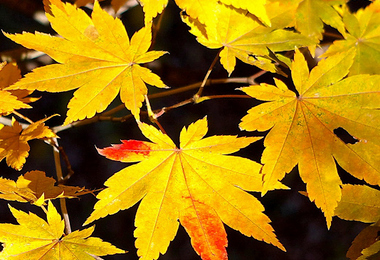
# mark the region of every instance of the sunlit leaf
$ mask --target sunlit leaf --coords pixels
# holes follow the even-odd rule
[[[21,170],[26,161],[27,156],[28,157],[30,148],[27,142],[34,139],[41,139],[46,138],[57,137],[55,133],[50,130],[47,126],[43,123],[52,117],[50,117],[38,121],[30,125],[25,129],[23,130],[21,125],[12,117],[12,126],[8,126],[0,125],[0,161],[6,158],[7,165],[17,170]]]
[[[17,109],[26,108],[32,108],[28,104],[24,104],[37,100],[35,99],[23,99],[32,92],[30,91],[9,91],[4,89],[18,81],[21,77],[20,71],[16,65],[11,63],[2,62],[4,63],[0,63],[0,115],[6,115],[12,112]]]
[[[164,254],[170,242],[175,236],[179,226],[179,221],[184,226],[191,238],[193,247],[203,259],[226,259],[225,247],[227,243],[222,222],[246,235],[274,245],[285,250],[274,234],[268,217],[263,214],[264,208],[256,198],[245,191],[258,191],[262,189],[262,184],[260,171],[261,165],[248,159],[225,154],[233,153],[259,139],[255,137],[215,136],[203,138],[208,130],[206,117],[182,130],[180,136],[180,148],[177,148],[170,138],[153,127],[143,123],[139,125],[142,133],[153,142],[146,142],[134,140],[125,141],[121,144],[99,150],[100,153],[110,159],[126,162],[139,162],[116,173],[105,182],[106,189],[100,192],[97,197],[99,201],[95,204],[95,209],[85,223],[88,223],[132,206],[141,200],[136,216],[135,225],[137,227],[134,234],[137,239],[135,244],[138,249],[137,254],[143,259],[158,259],[159,253]],[[272,188],[285,188],[282,184],[278,183]]]
[[[37,68],[8,89],[24,89],[54,92],[60,92],[79,88],[74,94],[68,105],[68,111],[65,124],[93,116],[98,112],[104,111],[120,91],[120,99],[138,120],[141,106],[147,91],[146,83],[157,87],[164,88],[164,84],[158,76],[139,64],[153,61],[161,56],[166,52],[158,51],[148,51],[151,43],[151,23],[133,35],[130,42],[126,31],[122,23],[118,18],[114,18],[100,8],[99,3],[95,2],[92,19],[83,11],[70,4],[63,4],[58,0],[51,0],[51,14],[46,14],[53,28],[63,38],[41,33],[5,34],[9,38],[26,47],[44,52],[60,63]]]
[[[280,180],[297,165],[302,179],[307,185],[307,192],[309,197],[324,213],[329,228],[336,207],[341,198],[341,187],[342,183],[336,169],[336,162],[344,169],[354,176],[375,185],[380,184],[380,122],[379,102],[380,98],[380,76],[359,75],[342,79],[347,73],[353,61],[355,53],[345,53],[333,56],[320,62],[310,73],[306,62],[302,54],[297,49],[292,68],[292,77],[297,93],[291,91],[281,80],[275,80],[276,86],[267,84],[255,85],[241,89],[254,98],[268,102],[250,109],[240,124],[241,129],[252,131],[265,131],[271,129],[264,141],[265,148],[261,160],[264,165],[262,171],[264,175],[264,193]],[[343,128],[356,141],[352,143],[346,143],[334,132],[339,128]]]
[[[363,74],[379,74],[380,62],[380,1],[375,1],[365,9],[361,9],[355,14],[350,13],[348,10],[344,11],[343,20],[348,32],[345,36],[345,40],[336,40],[323,55],[324,58],[342,52],[356,52],[353,65],[350,70],[350,75]]]
[[[184,15],[182,17],[183,21],[187,23],[191,28],[190,32],[195,35],[200,43],[212,49],[221,49],[220,56],[221,63],[230,75],[235,67],[237,58],[246,63],[254,65],[265,70],[275,72],[276,68],[269,56],[269,49],[273,52],[292,50],[297,46],[302,46],[313,45],[314,42],[306,37],[297,33],[282,29],[266,27],[260,24],[254,16],[242,10],[216,2],[212,7],[213,11],[210,23],[207,21],[203,24],[200,20]]]
[[[19,177],[16,182],[12,180],[5,179],[0,177],[0,198],[7,200],[10,200],[22,202],[27,202],[36,203],[43,195],[43,200],[49,200],[57,198],[74,198],[91,192],[86,189],[78,187],[61,185],[55,186],[56,181],[50,177],[46,177],[45,173],[41,171],[30,171]]]
[[[16,218],[19,225],[9,224],[0,224],[0,240],[3,244],[4,249],[0,253],[0,258],[10,260],[22,260],[29,259],[50,260],[54,259],[61,260],[70,260],[74,259],[89,260],[95,259],[92,255],[99,256],[124,253],[126,252],[114,246],[95,237],[90,237],[94,230],[94,226],[81,231],[76,231],[64,236],[64,223],[57,211],[51,202],[49,202],[47,214],[47,222],[36,215],[32,213],[28,214],[10,207],[12,214]]]

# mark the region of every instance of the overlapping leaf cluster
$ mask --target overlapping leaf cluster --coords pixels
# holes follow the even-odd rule
[[[205,137],[208,131],[207,118],[200,119],[181,130],[179,147],[161,130],[140,121],[140,115],[145,99],[148,113],[154,122],[157,118],[150,109],[147,97],[149,86],[167,89],[162,79],[144,65],[167,53],[160,50],[151,50],[153,19],[164,10],[169,1],[140,1],[145,15],[144,26],[130,37],[120,19],[112,17],[95,1],[90,17],[79,7],[92,1],[78,1],[74,5],[56,0],[45,0],[46,15],[57,36],[40,33],[4,34],[14,41],[28,48],[44,52],[58,63],[37,68],[20,79],[20,73],[14,63],[0,65],[0,116],[12,115],[23,117],[17,110],[28,108],[36,98],[28,97],[35,90],[52,92],[75,91],[69,103],[64,125],[91,118],[107,109],[118,94],[122,102],[135,119],[143,135],[151,141],[125,140],[120,144],[98,150],[100,154],[110,159],[133,164],[114,174],[103,184],[107,187],[97,195],[98,201],[84,225],[129,208],[141,201],[136,214],[135,231],[137,254],[142,259],[156,259],[167,250],[181,224],[191,238],[192,246],[202,259],[227,259],[227,237],[224,224],[246,235],[273,245],[284,251],[284,247],[277,238],[261,203],[250,192],[260,192],[263,196],[269,191],[288,188],[279,182],[297,165],[301,179],[306,183],[306,195],[324,214],[329,229],[334,215],[344,219],[373,223],[375,227],[379,226],[379,191],[370,187],[343,184],[337,170],[337,164],[353,176],[374,186],[380,185],[380,83],[379,67],[380,1],[375,1],[366,8],[352,14],[344,0],[268,0],[246,1],[241,0],[175,1],[182,11],[179,15],[200,44],[210,49],[219,49],[220,63],[230,76],[234,71],[238,60],[263,70],[288,76],[294,84],[293,88],[275,77],[275,85],[264,83],[240,88],[246,95],[264,102],[247,111],[239,126],[242,131],[269,131],[264,140],[264,149],[260,163],[232,154],[262,138],[221,135]],[[11,201],[28,202],[41,207],[46,212],[47,222],[32,213],[28,214],[9,207],[20,225],[0,224],[0,240],[4,247],[0,257],[7,259],[88,259],[92,257],[125,252],[97,238],[91,238],[94,227],[64,235],[64,223],[50,200],[58,198],[72,198],[92,192],[83,188],[58,185],[42,171],[31,171],[14,181],[0,177],[0,198]],[[44,124],[49,118],[22,124],[12,117],[9,125],[0,124],[0,160],[6,159],[8,165],[17,170],[22,169],[30,150],[28,140],[41,139],[52,145],[58,134]],[[323,39],[325,24],[335,28],[342,38],[331,44],[316,66],[310,70],[303,53],[314,52]],[[368,242],[366,247],[349,249],[351,259],[363,259],[380,253],[379,242]],[[337,133],[337,129],[344,129],[356,142],[347,144]],[[113,0],[112,4],[116,13],[126,1]]]

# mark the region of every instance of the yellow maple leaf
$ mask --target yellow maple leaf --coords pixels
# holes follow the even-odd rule
[[[46,177],[45,173],[41,171],[31,171],[19,176],[16,182],[12,180],[5,179],[0,177],[0,198],[8,200],[12,200],[22,202],[27,202],[36,203],[43,195],[43,201],[58,198],[72,198],[77,197],[81,195],[87,194],[92,192],[86,189],[78,187],[61,185],[56,186],[54,185],[56,181],[50,177]]]
[[[257,0],[253,1],[239,0],[221,0],[221,2],[227,5],[232,5],[236,8],[246,9],[247,10],[252,14],[259,18],[264,23],[269,26],[271,25],[270,19],[267,14],[265,7],[266,3],[266,0]]]
[[[193,1],[185,0],[175,0],[176,4],[183,10],[185,10],[187,15],[189,15],[192,19],[196,19],[200,21],[200,23],[204,24],[209,23],[209,24],[213,23],[217,23],[216,16],[217,18],[216,13],[214,8],[217,2],[217,0],[211,0],[207,1],[199,0],[191,0]]]
[[[354,62],[350,70],[350,75],[363,74],[379,74],[380,60],[380,31],[378,26],[380,22],[380,1],[376,1],[364,9],[360,9],[357,13],[353,14],[348,10],[343,11],[343,21],[348,32],[345,35],[345,40],[336,40],[322,56],[323,57],[327,57],[342,52],[351,52],[356,51]]]
[[[269,49],[273,52],[289,50],[293,50],[296,46],[304,46],[316,44],[315,42],[300,34],[287,30],[276,28],[266,27],[259,23],[255,17],[243,10],[227,6],[217,1],[211,3],[215,3],[209,9],[213,10],[209,19],[204,22],[186,15],[182,15],[182,20],[191,28],[190,32],[196,36],[199,42],[209,48],[214,49],[222,48],[220,55],[220,62],[230,75],[235,67],[237,58],[244,62],[275,73],[276,68],[269,56]],[[282,23],[276,23],[276,25],[285,25]],[[273,18],[277,18],[275,14]]]
[[[47,222],[36,215],[32,213],[28,214],[10,207],[11,212],[16,219],[19,225],[9,224],[0,224],[0,240],[3,244],[4,249],[0,253],[0,259],[17,260],[33,259],[46,260],[50,260],[54,259],[61,260],[70,260],[74,259],[89,260],[95,259],[92,255],[99,256],[124,253],[126,252],[114,246],[95,237],[90,237],[94,230],[94,226],[81,231],[76,231],[64,236],[64,223],[53,204],[49,201],[47,216]]]
[[[307,185],[307,192],[310,199],[324,212],[328,227],[330,227],[332,217],[338,202],[341,198],[341,181],[337,172],[335,161],[344,169],[354,176],[375,185],[380,184],[380,163],[378,159],[380,155],[380,112],[379,108],[380,100],[380,76],[358,75],[341,80],[348,72],[353,60],[355,53],[336,55],[321,61],[310,73],[305,58],[297,49],[292,67],[292,77],[297,93],[290,91],[282,81],[275,80],[276,86],[265,84],[241,89],[256,99],[269,101],[249,110],[247,115],[241,119],[240,128],[250,131],[264,131],[271,129],[264,141],[265,148],[261,160],[263,164],[264,184],[263,194],[279,180],[297,164],[301,178]],[[357,142],[353,144],[343,142],[334,131],[341,127],[354,137]]]
[[[167,5],[168,4],[168,0],[139,0],[140,4],[142,5],[145,17],[144,18],[145,24],[147,24],[151,22],[154,17],[155,17],[162,12]]]
[[[180,136],[180,148],[178,148],[169,137],[153,127],[143,123],[139,124],[140,129],[151,142],[132,140],[125,141],[121,144],[99,150],[100,153],[110,159],[126,162],[139,162],[116,173],[105,182],[106,189],[100,192],[97,197],[99,201],[95,204],[93,212],[85,224],[130,207],[142,200],[137,211],[135,222],[136,229],[134,234],[137,239],[135,244],[138,249],[138,255],[143,259],[158,259],[159,253],[164,254],[170,242],[175,236],[179,225],[178,218],[192,239],[193,247],[203,259],[226,259],[227,255],[225,248],[227,241],[222,222],[244,234],[274,245],[285,250],[274,234],[268,217],[263,213],[264,208],[256,198],[244,191],[259,191],[262,187],[260,170],[262,165],[245,158],[225,155],[235,152],[261,138],[255,137],[215,136],[203,138],[207,131],[207,120],[204,118],[182,130]],[[283,188],[282,183],[277,183],[274,188]]]
[[[347,257],[353,260],[356,259],[375,259],[375,255],[380,253],[380,244],[378,240],[378,233],[380,230],[380,191],[365,185],[357,185],[345,184],[342,188],[342,197],[335,211],[335,215],[342,219],[349,220],[360,221],[366,223],[373,223],[372,225],[368,226],[359,233],[353,242],[347,253]]]
[[[265,6],[270,18],[271,24],[270,28],[286,28],[295,27],[295,17],[296,9],[298,5],[301,0],[284,0],[280,1],[276,0],[269,0]]]
[[[64,124],[94,116],[98,112],[104,111],[120,91],[120,98],[125,105],[138,120],[141,106],[147,91],[146,83],[161,88],[166,87],[159,77],[148,69],[139,65],[156,59],[166,53],[162,51],[148,51],[151,44],[151,23],[133,35],[130,41],[127,33],[121,21],[117,18],[115,19],[103,10],[96,0],[92,14],[92,19],[82,10],[68,3],[64,4],[58,0],[51,0],[51,14],[46,14],[54,30],[64,38],[56,37],[47,34],[36,32],[35,34],[27,33],[14,35],[6,34],[9,38],[26,47],[44,52],[60,63],[37,68],[8,89],[24,89],[54,92],[60,92],[79,88],[74,94],[68,105],[69,109]]]
[[[31,93],[30,91],[25,92],[17,92],[5,90],[5,88],[18,81],[21,77],[20,72],[18,68],[15,64],[11,63],[2,62],[0,65],[0,115],[6,115],[13,112],[14,110],[24,108],[32,108],[28,105],[24,103],[35,101],[35,99],[22,99]]]
[[[12,117],[12,126],[8,126],[0,125],[0,161],[6,158],[7,165],[17,170],[21,170],[26,161],[27,156],[28,157],[30,148],[27,142],[33,139],[41,139],[45,138],[58,137],[43,123],[52,117],[50,117],[38,121],[30,125],[25,129],[23,130],[21,125]]]
[[[37,198],[32,190],[28,188],[23,185],[17,185],[15,181],[8,179],[7,179],[0,177],[0,198],[13,201],[26,202],[35,201],[38,199]],[[20,186],[22,187],[17,187]]]
[[[374,223],[380,220],[380,191],[365,185],[358,185],[344,184],[342,190],[342,197],[335,211],[335,215],[342,219],[359,221],[367,223]]]
[[[296,29],[303,34],[308,37],[320,40],[322,39],[322,33],[324,29],[324,23],[325,23],[338,30],[341,34],[345,34],[344,24],[339,14],[333,7],[333,5],[344,4],[348,1],[344,0],[304,0],[299,3],[296,12]]]

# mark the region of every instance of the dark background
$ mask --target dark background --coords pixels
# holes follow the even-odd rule
[[[297,191],[305,191],[305,185],[299,178],[297,167],[282,180],[292,190],[269,192],[262,199],[258,193],[253,194],[262,202],[266,209],[265,213],[270,217],[278,238],[288,251],[285,253],[271,245],[245,236],[226,226],[229,244],[227,249],[230,260],[245,259],[278,259],[309,260],[346,259],[345,254],[354,238],[366,225],[334,218],[330,230],[327,229],[323,214],[305,197]],[[59,133],[61,145],[64,149],[75,173],[66,184],[85,187],[89,189],[99,189],[112,174],[126,166],[125,164],[108,160],[97,153],[95,146],[101,148],[108,146],[112,143],[119,143],[121,139],[144,139],[134,121],[130,119],[124,122],[101,122],[69,129]],[[161,28],[158,32],[154,49],[170,52],[150,65],[151,69],[160,76],[165,83],[173,89],[201,81],[218,51],[201,46],[188,31],[188,27],[179,19],[179,10],[171,0],[164,13]],[[266,133],[242,132],[238,129],[238,124],[248,109],[258,102],[252,99],[218,99],[194,105],[188,105],[172,110],[160,117],[159,121],[170,137],[178,143],[178,136],[181,128],[207,115],[209,123],[209,135],[229,134],[243,136],[258,136]],[[123,255],[107,256],[103,259],[138,259],[134,245],[134,218],[138,204],[133,207],[95,222],[96,228],[93,235],[101,238],[130,253]],[[13,33],[40,31],[55,34],[51,28],[36,21],[33,17],[43,10],[42,0],[0,0],[0,29],[6,32]],[[43,170],[49,176],[55,177],[54,159],[51,147],[39,140],[30,141],[31,151],[24,168],[19,172],[7,167],[4,159],[0,164],[0,175],[4,178],[16,180],[19,175],[31,170]],[[47,121],[47,125],[54,126],[62,124],[67,110],[66,106],[72,95],[72,91],[58,94],[36,92],[33,96],[42,96],[40,100],[31,105],[34,109],[19,111],[34,121],[56,113],[63,115]],[[77,199],[69,199],[67,204],[73,230],[82,229],[82,224],[90,214],[97,199],[92,195],[87,195]],[[159,258],[163,260],[174,259],[190,260],[200,259],[191,247],[190,240],[184,229],[180,227],[177,235],[169,247],[167,253]],[[121,18],[130,36],[143,25],[143,16],[141,8],[137,6],[122,14]],[[16,223],[7,207],[8,203],[14,207],[46,217],[39,208],[16,202],[0,201],[0,222]],[[154,110],[175,104],[194,95],[197,89],[173,96],[155,99],[151,101]],[[14,58],[25,50],[0,34],[0,56],[11,54]],[[243,85],[236,84],[206,86],[204,94],[239,94],[235,89]],[[259,141],[240,151],[237,155],[260,161],[260,157],[263,150],[263,141]],[[23,74],[35,67],[51,62],[45,56],[34,60],[17,60]],[[237,61],[237,66],[231,77],[244,77],[252,75],[260,70]],[[218,62],[209,78],[224,78],[228,75]],[[361,183],[343,171],[339,169],[343,182]],[[350,7],[356,9],[367,4],[369,1],[350,1]],[[272,82],[273,74],[268,73],[258,79],[259,82]],[[118,97],[109,107],[114,107],[121,104]],[[148,93],[155,93],[158,89],[151,87]],[[117,116],[127,115],[127,111],[123,110]],[[53,203],[59,208],[58,200]]]

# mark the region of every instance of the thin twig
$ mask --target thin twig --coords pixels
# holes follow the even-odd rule
[[[185,100],[173,105],[169,107],[164,107],[160,109],[154,111],[155,113],[155,118],[157,118],[161,116],[167,112],[175,108],[177,108],[185,105],[190,104],[195,102],[193,98],[192,98]]]
[[[344,39],[344,38],[341,34],[333,32],[326,32],[326,30],[323,34],[324,36],[331,37],[337,39]]]
[[[0,117],[0,124],[10,126],[12,126],[12,119],[1,116]],[[21,125],[22,129],[23,129],[27,128],[30,124],[22,123],[18,123]]]
[[[166,134],[166,132],[164,128],[162,126],[157,119],[159,117],[156,117],[155,113],[152,111],[148,96],[146,95],[144,95],[147,108],[148,115],[150,120],[157,125],[163,134]]]
[[[222,49],[221,48],[215,57],[206,74],[198,91],[194,96],[194,100],[197,100],[202,94],[202,92],[212,71],[215,65],[219,58],[219,55]]]
[[[46,215],[48,214],[48,211],[44,205],[42,205],[40,206]]]
[[[115,113],[124,109],[126,105],[122,104],[108,111],[102,113],[90,118],[64,125],[57,126],[50,128],[56,133],[75,127],[81,126],[101,121],[119,121],[123,122],[134,116],[130,115],[127,115],[123,117],[115,117],[109,116]],[[249,77],[236,77],[232,78],[212,79],[207,80],[204,86],[209,86],[219,84],[228,84],[233,83],[253,85],[256,84],[255,79],[268,72],[266,71],[259,71],[259,72]],[[200,87],[204,83],[202,81],[174,89],[168,90],[158,93],[148,95],[149,100],[173,95],[196,89]],[[179,106],[173,106],[174,108],[191,103],[193,103],[186,100],[182,103],[181,101]],[[155,111],[163,111],[164,113],[172,107],[164,107],[164,108],[156,110]],[[160,116],[159,112],[155,116]]]
[[[250,99],[251,97],[247,95],[212,95],[208,96],[204,96],[200,97],[197,101],[192,98],[182,101],[176,104],[169,107],[163,107],[162,109],[156,110],[155,114],[155,118],[157,118],[161,116],[167,112],[171,110],[188,104],[195,103],[197,103],[196,104],[207,100],[223,98],[245,98]]]
[[[56,168],[56,172],[58,181],[60,181],[64,179],[62,173],[62,168],[60,158],[60,153],[59,149],[56,148],[60,146],[59,145],[57,139],[58,138],[51,138],[51,139],[54,143],[53,149],[55,166]],[[71,233],[71,228],[70,221],[66,205],[66,201],[65,198],[60,198],[60,204],[61,210],[65,224],[65,231],[66,235]]]
[[[74,173],[73,168],[72,170],[71,164],[67,155],[65,151],[62,146],[58,146],[59,152],[66,165],[67,170],[67,174],[62,178],[64,179],[58,180],[58,184],[64,184],[67,180],[71,178],[71,177]]]
[[[226,98],[242,98],[251,99],[253,98],[247,95],[211,95],[209,96],[203,96],[202,99],[207,100],[215,99]]]

